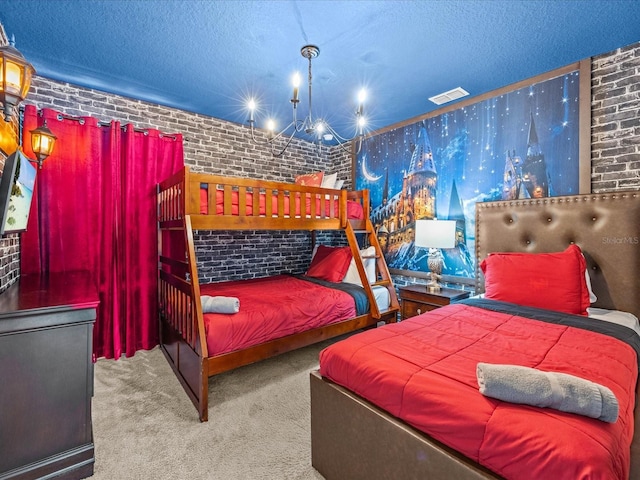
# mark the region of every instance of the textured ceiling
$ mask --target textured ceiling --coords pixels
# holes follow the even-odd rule
[[[300,54],[300,47],[311,43],[320,47],[320,56],[313,61],[313,116],[325,117],[344,135],[351,135],[357,92],[364,85],[370,95],[364,109],[371,129],[387,126],[439,108],[427,98],[459,86],[474,96],[598,54],[640,41],[640,0],[531,0],[331,1],[65,0],[0,0],[0,19],[9,37],[15,35],[16,45],[42,76],[241,123],[249,117],[244,103],[252,95],[259,101],[258,127],[269,113],[283,127],[290,119],[291,75],[299,70],[306,81],[307,62]],[[299,113],[306,113],[308,101],[303,83]]]

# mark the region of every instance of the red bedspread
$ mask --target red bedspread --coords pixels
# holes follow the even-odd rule
[[[422,431],[508,479],[625,479],[629,473],[637,367],[635,351],[627,344],[609,336],[577,328],[558,325],[460,304],[453,304],[407,320],[358,334],[329,347],[320,353],[320,371],[322,375],[347,388]],[[476,375],[477,362],[513,364],[575,375],[608,386],[617,397],[620,408],[618,421],[612,424],[574,414],[505,402],[486,397],[479,393]]]
[[[292,334],[355,317],[356,311],[354,299],[347,293],[286,275],[272,277],[201,285],[201,295],[238,297],[240,304],[239,312],[235,314],[224,314],[204,313],[204,319],[209,357],[242,349]]]
[[[360,203],[352,201],[347,201],[347,219],[364,219],[363,207]],[[339,201],[325,200],[325,216],[338,217],[339,207]],[[209,214],[208,197],[208,190],[204,188],[200,188],[200,214]],[[216,215],[223,215],[223,191],[217,189],[216,194]],[[246,193],[246,208],[245,215],[249,216],[253,214],[253,193]],[[238,215],[238,191],[232,192],[232,215]],[[266,215],[266,195],[261,192],[259,201],[260,215]],[[284,199],[284,215],[290,215],[290,199],[287,195]],[[300,199],[298,195],[295,202],[295,216],[300,216],[301,212]],[[277,212],[278,204],[278,195],[272,195],[272,212]],[[316,200],[316,215],[320,215],[321,211],[321,201],[318,197]],[[307,198],[305,211],[308,215],[310,211],[311,199]],[[333,213],[331,209],[333,203]]]

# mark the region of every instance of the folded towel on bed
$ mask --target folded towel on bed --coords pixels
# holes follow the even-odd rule
[[[476,372],[480,393],[486,396],[509,402],[556,409],[567,412],[580,414],[614,424],[618,416],[618,400],[610,389],[602,385],[572,375],[554,372],[546,372],[532,368],[522,366],[478,363]]]
[[[218,313],[231,314],[239,312],[239,299],[234,297],[212,296],[202,295],[201,298],[203,313]]]

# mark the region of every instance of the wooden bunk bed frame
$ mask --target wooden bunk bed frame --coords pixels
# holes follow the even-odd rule
[[[532,253],[562,251],[571,243],[579,245],[585,254],[593,290],[598,299],[594,307],[626,311],[640,318],[640,277],[637,270],[640,263],[640,191],[481,203],[476,204],[476,231],[477,293],[485,291],[479,264],[490,252],[519,251]],[[425,478],[446,479],[499,479],[496,474],[414,428],[348,390],[322,377],[317,370],[310,373],[312,464],[327,480],[347,478],[354,480],[370,480],[392,478],[415,479]],[[640,479],[640,407],[636,404],[634,416],[634,435],[631,447],[630,479]],[[636,388],[636,399],[640,398],[640,381]]]
[[[208,377],[347,333],[377,325],[378,321],[395,322],[399,306],[395,290],[369,217],[369,198],[367,190],[352,192],[268,181],[223,176],[191,172],[186,166],[158,185],[159,295],[160,347],[197,410],[201,421],[208,420]],[[270,341],[250,348],[214,356],[208,356],[193,235],[195,230],[344,230],[371,307],[369,313],[336,323]],[[389,292],[390,305],[387,310],[379,311],[360,256],[358,238],[363,236],[376,251],[376,285],[385,286]],[[178,254],[163,250],[163,233],[167,231],[181,231],[185,249]],[[348,220],[347,215],[347,200],[361,203],[364,213],[364,220]],[[207,188],[208,213],[201,213],[201,190]],[[222,213],[216,213],[216,196],[223,192]],[[299,206],[299,215],[289,215],[286,204],[295,209],[296,201]],[[260,210],[260,195],[267,199],[271,197],[274,201],[265,201],[262,214]],[[233,198],[237,197],[237,211],[234,215]],[[252,209],[251,215],[247,215],[247,198]]]

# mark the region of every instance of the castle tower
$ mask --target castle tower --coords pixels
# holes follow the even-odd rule
[[[531,198],[540,198],[549,196],[549,179],[544,155],[541,150],[534,122],[533,113],[530,116],[530,125],[527,146],[527,154],[522,166],[523,177],[528,193]]]
[[[412,220],[434,218],[436,214],[436,193],[437,175],[431,147],[425,124],[423,122],[420,129],[417,142],[411,158],[410,165],[405,181],[405,191],[411,192],[410,198],[412,202],[413,216]]]
[[[463,207],[461,199],[460,199],[455,180],[453,182],[449,205],[449,211],[448,220],[456,220],[456,244],[462,243],[466,243],[466,225]]]

